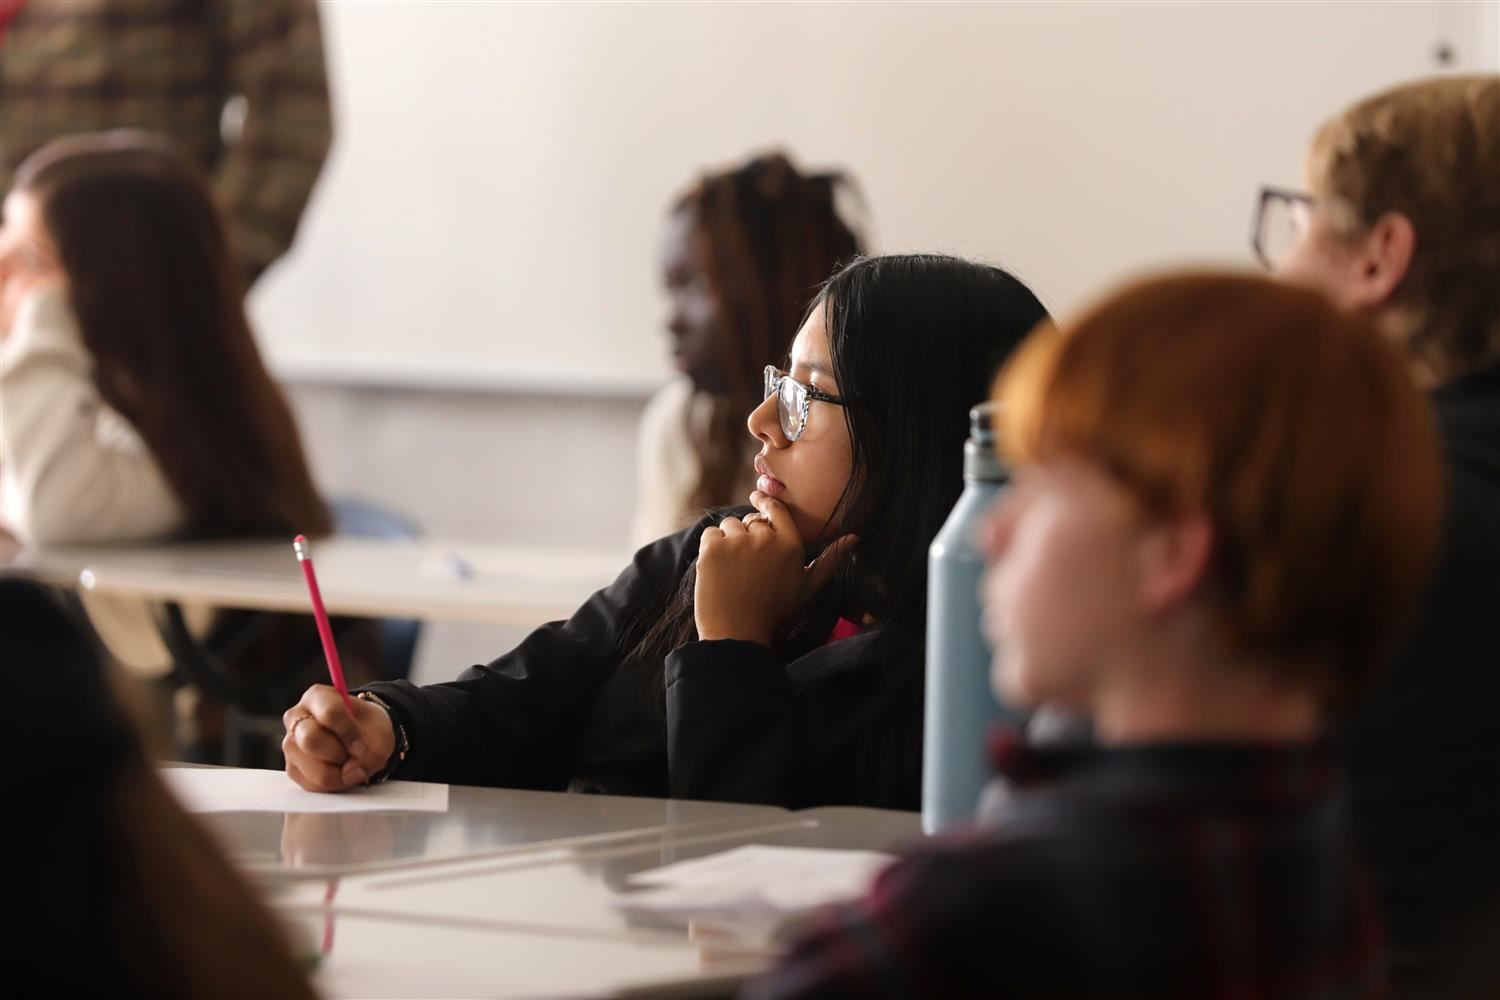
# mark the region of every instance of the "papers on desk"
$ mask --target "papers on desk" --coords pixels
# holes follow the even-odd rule
[[[190,768],[175,767],[161,769],[163,779],[189,812],[205,813],[220,812],[339,813],[382,811],[447,812],[449,788],[444,784],[395,781],[335,794],[314,793],[301,789],[283,771],[229,768]]]
[[[643,889],[616,897],[614,905],[626,913],[688,923],[700,934],[751,948],[768,946],[812,912],[825,905],[850,901],[864,894],[876,874],[894,859],[879,852],[748,845],[701,859],[686,861],[630,876],[629,881]]]

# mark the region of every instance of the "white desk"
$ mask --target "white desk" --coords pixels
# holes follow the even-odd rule
[[[529,627],[569,615],[594,591],[610,583],[629,561],[625,553],[346,538],[335,537],[312,545],[321,593],[331,615],[458,620]],[[92,592],[154,601],[271,611],[308,612],[308,594],[289,541],[55,548],[0,553],[6,572],[23,574],[56,586],[80,586]]]
[[[750,843],[808,847],[894,849],[921,836],[918,814],[830,807],[763,818],[747,816],[716,828],[682,826],[637,836],[593,843],[537,843],[531,851],[298,885],[272,898],[273,905],[303,931],[305,941],[324,945],[317,986],[328,997],[557,997],[723,993],[765,964],[755,959],[706,961],[684,931],[626,916],[611,905],[632,873]]]
[[[52,586],[74,588],[78,585],[79,574],[86,564],[85,554],[80,551],[24,549],[6,534],[0,534],[0,576],[19,576]]]
[[[398,812],[312,813],[223,812],[200,815],[238,865],[265,882],[281,883],[430,867],[460,861],[525,859],[551,847],[597,847],[713,833],[750,826],[762,829],[795,828],[804,823],[782,808],[758,805],[451,786],[448,811],[436,813]]]
[[[539,997],[700,995],[726,992],[763,963],[750,959],[706,961],[684,931],[626,916],[610,905],[634,872],[751,843],[809,847],[892,849],[921,838],[919,814],[866,809],[827,808],[793,812],[769,806],[571,794],[453,786],[447,813],[371,813],[343,814],[219,813],[201,816],[239,864],[256,876],[276,909],[301,931],[302,947],[323,953],[317,985],[327,997]]]

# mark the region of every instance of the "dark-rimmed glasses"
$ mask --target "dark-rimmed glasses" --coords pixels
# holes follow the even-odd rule
[[[1251,245],[1257,259],[1267,270],[1274,270],[1281,264],[1289,250],[1301,239],[1309,224],[1311,210],[1318,200],[1312,195],[1298,191],[1267,186],[1261,188],[1252,224]]]

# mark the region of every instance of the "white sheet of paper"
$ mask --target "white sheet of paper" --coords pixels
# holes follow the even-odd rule
[[[335,794],[313,793],[300,788],[282,771],[229,768],[174,768],[160,769],[163,778],[187,811],[199,813],[222,812],[342,813],[380,811],[447,812],[450,788],[445,784],[394,781]]]
[[[622,910],[672,917],[687,918],[715,925],[769,929],[781,921],[799,916],[824,905],[851,900],[865,893],[879,871],[894,859],[880,852],[748,845],[700,859],[695,859],[632,875],[629,880],[644,890],[620,895],[613,902]]]
[[[802,848],[761,845],[746,845],[705,857],[683,861],[631,875],[628,879],[632,884],[646,886],[705,886],[709,884],[758,888],[768,884],[797,881],[808,881],[841,886],[852,880],[861,883],[895,858],[882,852],[840,849]]]

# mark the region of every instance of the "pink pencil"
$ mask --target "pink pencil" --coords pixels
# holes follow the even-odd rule
[[[355,711],[347,686],[328,617],[316,578],[307,539],[301,534],[294,539],[294,551],[301,567],[307,585],[314,614],[332,681],[342,697],[351,718],[356,718]]]

